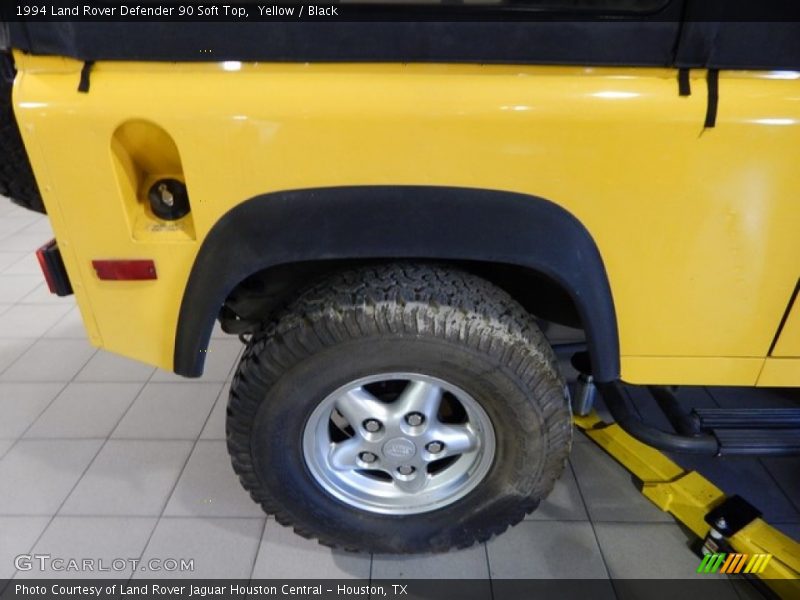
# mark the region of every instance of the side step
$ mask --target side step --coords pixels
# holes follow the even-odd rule
[[[786,429],[800,428],[800,408],[769,409],[759,408],[725,409],[712,408],[714,409],[693,409],[692,413],[698,420],[701,429]]]
[[[619,381],[595,384],[612,416],[621,428],[641,442],[665,451],[712,455],[746,455],[787,456],[800,454],[800,409],[697,409],[686,413],[670,389],[663,387],[649,387],[659,406],[675,428],[675,432],[665,431],[646,423],[632,406]]]
[[[732,455],[785,456],[789,455],[800,454],[800,429],[716,429],[711,432],[718,439],[720,446],[720,454]]]

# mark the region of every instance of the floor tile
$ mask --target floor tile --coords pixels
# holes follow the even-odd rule
[[[612,578],[628,579],[638,579],[645,573],[649,578],[668,579],[688,578],[694,575],[700,561],[689,546],[691,541],[676,523],[596,523],[594,527],[605,560]]]
[[[0,496],[0,515],[50,515],[54,514],[82,475],[102,444],[99,440],[22,440],[17,442],[0,462],[0,480],[3,486],[3,492]]]
[[[491,577],[501,579],[530,578],[606,579],[608,575],[590,523],[578,522],[524,521],[500,536],[492,539],[487,544]]]
[[[41,282],[43,279],[43,273],[34,252],[26,252],[24,253],[8,253],[11,255],[16,255],[17,259],[2,271],[3,275],[32,275],[38,277]]]
[[[57,305],[17,304],[0,315],[0,337],[5,339],[16,338],[38,338],[63,317],[70,310],[70,305]]]
[[[582,496],[592,521],[672,522],[673,518],[667,513],[662,511],[640,494],[638,482],[634,482],[632,475],[598,447],[593,444],[575,444],[572,450],[571,461]]]
[[[32,548],[35,542],[50,521],[49,515],[41,517],[0,517],[0,557],[0,580],[9,579],[15,574],[15,558],[22,554],[28,553]]]
[[[96,351],[88,342],[77,340],[46,340],[42,339],[37,341],[14,363],[0,375],[0,381],[29,381],[33,382],[70,381],[81,369]]]
[[[15,439],[21,436],[25,431],[43,412],[63,388],[63,384],[53,383],[0,383],[0,439]]]
[[[164,516],[187,516],[258,517],[263,516],[263,512],[242,487],[232,468],[225,441],[198,441],[164,512]]]
[[[110,381],[127,382],[143,382],[148,381],[155,370],[152,366],[100,349],[86,364],[76,377],[76,381],[106,382]]]
[[[52,339],[72,339],[87,340],[87,335],[79,309],[74,307],[42,336],[45,338]],[[97,353],[103,355],[108,353]]]
[[[28,209],[24,208],[13,202],[5,196],[0,195],[0,216],[5,217],[20,216],[34,214]]]
[[[573,429],[573,444],[582,443],[588,443],[592,444],[593,443],[591,439],[587,437],[585,433],[584,433],[576,425]]]
[[[783,457],[779,458],[762,458],[761,462],[770,474],[784,494],[798,511],[800,508],[800,457]]]
[[[107,438],[132,403],[143,384],[115,383],[71,383],[66,387],[36,421],[26,434],[26,438]]]
[[[65,569],[63,565],[47,563],[43,571],[37,562],[31,570],[17,572],[16,579],[56,578],[61,579],[99,579],[129,577],[132,573],[132,562],[128,559],[139,559],[156,524],[157,518],[127,517],[59,517],[52,521],[33,549],[33,553],[66,560],[92,559],[91,568],[84,571]]]
[[[0,374],[22,356],[33,344],[35,340],[29,339],[20,339],[6,340],[0,339]]]
[[[18,252],[8,252],[0,251],[0,273],[4,273],[7,269],[22,259],[23,257],[28,256],[28,253]]]
[[[370,556],[336,551],[321,545],[315,540],[310,540],[295,534],[291,528],[282,526],[271,518],[267,523],[260,545],[258,556],[252,578],[280,579],[368,579],[370,575]]]
[[[230,390],[230,384],[226,384],[223,388],[218,397],[201,434],[200,439],[215,439],[222,440],[226,439],[226,411],[228,403]]]
[[[147,383],[133,405],[112,434],[112,438],[143,439],[184,439],[195,440],[200,434],[222,385],[214,383]]]
[[[158,516],[164,507],[191,450],[192,443],[181,441],[143,441],[109,440],[60,510],[61,515],[75,515]]]
[[[32,213],[26,215],[4,216],[0,221],[0,238],[4,238],[8,236],[20,233],[39,219]]]
[[[30,293],[42,283],[42,275],[12,275],[4,273],[0,277],[0,303],[6,304],[18,302],[23,298]],[[0,329],[0,337],[6,337],[4,333],[4,329]]]
[[[528,520],[589,520],[571,467],[568,463],[561,477],[556,483],[553,490],[548,497],[543,500],[537,509],[525,517]]]
[[[486,549],[483,544],[477,544],[469,548],[462,550],[455,550],[441,554],[428,554],[408,556],[380,555],[374,555],[372,569],[372,579],[489,579],[489,568]],[[486,592],[490,591],[487,585]]]
[[[49,218],[45,215],[37,215],[31,212],[27,213],[33,215],[32,223],[25,228],[25,233],[43,233],[46,237],[53,238],[53,230]]]
[[[28,232],[24,231],[0,238],[0,252],[26,252],[33,253],[48,241],[48,235],[41,232]],[[7,219],[4,215],[3,220]]]
[[[15,443],[15,440],[4,440],[0,439],[0,461]],[[0,579],[2,579],[1,575]]]
[[[204,372],[200,381],[207,382],[223,382],[227,380],[230,373],[237,362],[239,356],[244,348],[243,344],[235,338],[212,340],[206,359]],[[185,382],[185,378],[170,372],[158,369],[152,378],[152,382]]]
[[[56,294],[51,293],[47,284],[42,282],[18,302],[22,304],[51,305],[59,305],[68,306],[73,309],[76,305],[76,300],[74,296],[61,297]]]
[[[182,572],[161,572],[137,573],[134,577],[156,578],[161,576],[172,579],[185,578],[201,579],[206,578],[245,579],[250,577],[264,526],[264,518],[251,519],[229,518],[161,518],[143,556],[144,562],[153,557],[194,560],[194,570]]]

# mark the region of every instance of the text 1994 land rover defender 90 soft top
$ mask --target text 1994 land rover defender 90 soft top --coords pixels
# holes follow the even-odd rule
[[[215,320],[248,343],[230,391],[226,433],[234,468],[256,503],[301,534],[345,549],[406,553],[464,547],[501,532],[538,506],[561,474],[571,446],[571,401],[554,352],[537,323],[549,321],[583,329],[587,348],[573,359],[592,378],[618,424],[638,438],[659,448],[714,454],[785,454],[800,451],[797,410],[685,411],[667,386],[699,384],[751,386],[800,386],[800,208],[800,101],[800,30],[797,23],[688,21],[695,0],[615,3],[613,20],[599,16],[569,23],[507,19],[490,22],[182,23],[165,34],[164,23],[13,22],[0,25],[4,72],[0,92],[0,193],[49,215],[57,239],[38,252],[52,292],[75,295],[90,339],[99,347],[190,377],[201,376]],[[651,386],[674,426],[670,431],[642,421],[621,391],[622,382]],[[647,3],[647,16],[630,8]]]

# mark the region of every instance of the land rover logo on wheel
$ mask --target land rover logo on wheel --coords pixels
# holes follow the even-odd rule
[[[400,437],[389,440],[383,445],[383,454],[391,458],[402,459],[413,456],[416,452],[416,447],[410,440]]]

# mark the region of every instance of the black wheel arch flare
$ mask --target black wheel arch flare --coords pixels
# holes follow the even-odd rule
[[[491,262],[528,268],[552,279],[567,292],[577,308],[585,330],[595,378],[599,381],[615,381],[620,375],[619,343],[614,303],[602,257],[590,233],[576,217],[562,207],[540,197],[504,191],[440,186],[349,186],[281,191],[256,196],[233,207],[215,224],[204,239],[188,279],[180,309],[175,343],[174,372],[187,377],[199,377],[203,371],[207,347],[218,312],[232,289],[250,275],[270,267],[308,261],[394,259]]]

